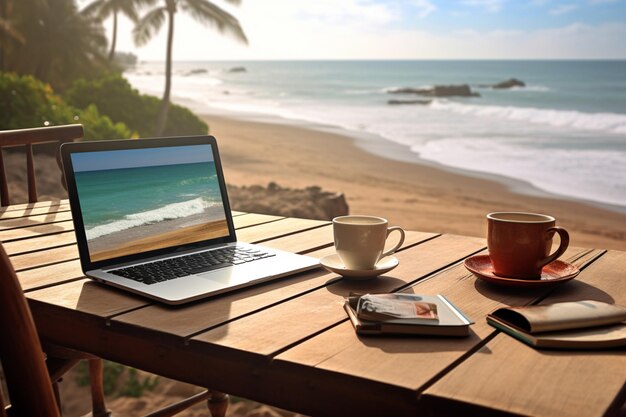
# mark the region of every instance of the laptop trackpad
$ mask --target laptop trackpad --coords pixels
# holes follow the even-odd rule
[[[225,268],[225,269],[206,272],[196,276],[203,278],[225,285],[225,286],[238,284],[240,282],[235,282],[236,280],[232,268]]]

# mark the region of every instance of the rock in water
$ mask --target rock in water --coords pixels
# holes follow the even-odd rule
[[[481,95],[472,91],[469,85],[465,84],[460,85],[437,85],[432,88],[416,88],[406,87],[387,90],[388,94],[413,94],[434,97],[452,97],[456,96],[461,97],[478,97]],[[395,104],[409,104],[407,103],[392,103]],[[411,103],[414,104],[426,104],[424,103]]]
[[[228,69],[228,72],[232,73],[236,73],[247,72],[246,68],[242,66],[236,66],[238,67],[233,67]]]
[[[455,96],[466,97],[475,97],[480,95],[471,91],[470,85],[464,84],[462,85],[438,85],[433,88],[433,95],[436,97],[451,97]]]
[[[524,82],[515,78],[511,78],[509,79],[492,85],[493,90],[494,89],[509,89],[515,87],[525,87],[526,85]]]

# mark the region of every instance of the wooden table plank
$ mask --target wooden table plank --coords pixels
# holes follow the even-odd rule
[[[78,249],[76,244],[73,244],[54,248],[43,251],[32,252],[20,255],[11,256],[10,259],[14,269],[19,272],[29,269],[41,267],[69,261],[79,259]]]
[[[59,204],[61,205],[39,207],[29,208],[10,210],[4,212],[0,212],[0,223],[4,220],[31,216],[34,215],[49,214],[71,210],[69,204]]]
[[[25,228],[19,228],[0,231],[0,242],[7,242],[19,239],[23,239],[41,236],[43,235],[54,234],[74,230],[72,220],[68,221],[64,221],[56,223],[37,225]]]
[[[576,352],[535,350],[517,341],[505,334],[499,333],[494,339],[426,391],[422,399],[435,415],[449,415],[469,403],[478,404],[480,408],[474,406],[472,415],[513,414],[544,416],[596,416],[611,415],[626,399],[626,356],[622,350],[616,350]],[[609,251],[581,273],[576,280],[555,289],[541,304],[588,299],[626,305],[626,252]],[[473,384],[466,384],[467,379],[472,378]]]
[[[289,235],[295,233],[320,227],[329,223],[326,221],[312,220],[306,219],[286,218],[282,220],[265,224],[252,228],[247,228],[237,231],[237,240],[243,242],[252,242],[261,243],[275,238]]]
[[[421,294],[444,294],[470,317],[476,320],[469,338],[405,337],[358,337],[349,322],[344,322],[276,356],[273,364],[286,379],[280,383],[286,386],[306,384],[309,380],[317,380],[315,385],[304,398],[324,398],[330,391],[341,388],[336,386],[337,374],[352,378],[362,378],[358,385],[374,384],[379,391],[379,395],[389,395],[390,399],[412,395],[416,399],[418,390],[437,377],[452,365],[480,346],[483,341],[492,335],[493,329],[482,320],[486,313],[503,304],[520,304],[527,303],[545,294],[545,290],[504,291],[477,280],[460,264],[418,283],[406,291]],[[578,262],[586,263],[602,252],[597,251],[592,255],[588,251],[573,248],[565,255],[570,259],[578,258]],[[300,412],[315,414],[320,411],[320,405],[304,400]],[[358,404],[359,393],[355,392],[353,396],[346,394],[345,401],[339,409],[346,410],[353,404]],[[358,414],[375,415],[381,410],[371,410],[368,402],[361,399]],[[234,329],[229,325],[228,334],[234,333]],[[288,404],[294,408],[298,404]],[[404,396],[399,394],[405,389]]]
[[[26,228],[34,226],[39,226],[47,224],[63,222],[72,219],[71,212],[69,211],[61,211],[57,212],[27,216],[14,219],[9,219],[0,221],[0,231],[6,231],[4,230]]]
[[[289,251],[302,254],[312,252],[328,246],[334,245],[333,231],[332,224],[328,224],[321,227],[307,231],[306,233],[293,234],[262,243],[263,246],[267,246],[276,249]]]
[[[69,199],[61,199],[63,200],[47,201],[42,201],[34,203],[15,204],[8,206],[0,207],[0,214],[8,213],[8,212],[46,207],[50,207],[57,206],[63,204],[69,204]]]
[[[72,229],[70,231],[48,235],[37,236],[25,239],[16,240],[2,243],[5,250],[10,256],[20,254],[31,252],[47,250],[52,248],[74,244],[76,244],[75,233]]]
[[[264,223],[267,223],[283,219],[285,218],[282,216],[278,216],[259,214],[244,214],[233,218],[234,223],[236,223],[236,228],[239,229]]]
[[[156,305],[116,317],[112,321],[112,325],[118,324],[132,325],[149,331],[157,329],[160,333],[182,338],[186,338],[210,328],[226,323],[281,302],[292,299],[324,286],[340,278],[336,275],[320,269],[300,274],[283,279],[269,282],[233,293],[225,294],[204,302],[181,307],[173,309],[162,305]],[[425,240],[431,239],[435,235],[431,233],[409,232],[405,241],[406,246],[414,245]],[[310,256],[315,256],[317,252],[312,252]]]
[[[73,260],[38,268],[22,271],[17,273],[18,278],[22,287],[25,292],[40,288],[46,287],[52,285],[57,285],[66,282],[83,278],[84,277],[79,260]]]

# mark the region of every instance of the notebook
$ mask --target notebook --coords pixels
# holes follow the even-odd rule
[[[317,267],[320,262],[314,258],[237,241],[216,141],[212,136],[66,143],[60,148],[82,268],[88,278],[169,304],[179,304],[241,288]]]
[[[591,300],[564,302],[547,305],[538,305],[518,307],[509,307],[499,308],[487,316],[487,322],[496,328],[531,346],[538,348],[561,349],[599,349],[626,346],[626,308],[612,304]]]

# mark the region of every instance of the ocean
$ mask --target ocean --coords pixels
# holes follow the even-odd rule
[[[222,209],[213,211],[221,214],[220,218],[224,217],[220,192],[214,162],[197,163],[76,172],[75,175],[87,238],[89,240],[140,226],[189,217],[206,212],[208,208]],[[213,220],[207,217],[204,221]]]
[[[188,106],[198,113],[214,113],[286,123],[297,123],[316,128],[339,130],[355,138],[357,145],[382,156],[422,164],[433,164],[471,175],[486,176],[508,182],[520,192],[553,195],[596,203],[626,212],[626,61],[272,61],[222,62],[175,62],[172,95],[174,101]],[[390,94],[394,89],[406,87],[421,88],[452,84],[468,84],[480,97],[435,98],[428,104],[389,105],[388,100],[422,99],[418,96]],[[161,96],[164,83],[162,62],[143,62],[124,74],[140,92]],[[527,86],[498,91],[487,86],[513,77],[523,81]],[[246,71],[231,71],[237,67],[244,67]]]

